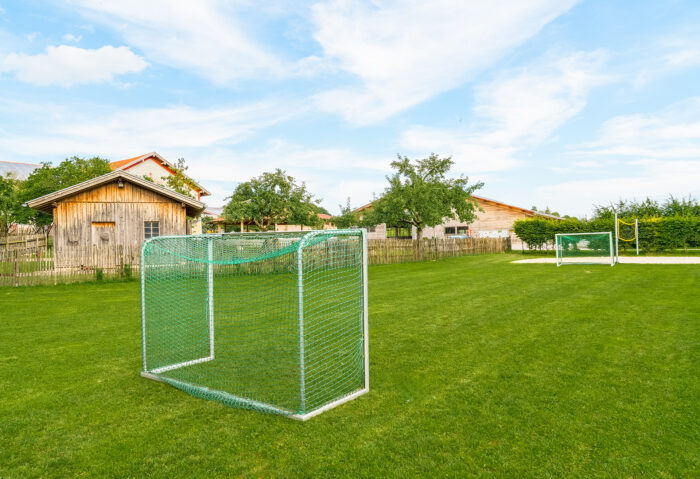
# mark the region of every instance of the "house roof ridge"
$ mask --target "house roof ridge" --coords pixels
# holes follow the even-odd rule
[[[64,198],[78,193],[86,189],[100,186],[120,177],[152,191],[157,191],[174,200],[182,202],[198,210],[202,210],[206,207],[204,203],[188,196],[170,189],[166,187],[127,172],[123,170],[115,170],[108,173],[33,199],[26,202],[25,205],[31,208],[43,210],[47,205]]]

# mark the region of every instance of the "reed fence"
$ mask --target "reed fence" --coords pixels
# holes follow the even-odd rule
[[[392,239],[368,239],[368,264],[389,264],[407,262],[433,260],[449,257],[493,253],[504,253],[511,250],[510,238],[432,238],[420,240]]]

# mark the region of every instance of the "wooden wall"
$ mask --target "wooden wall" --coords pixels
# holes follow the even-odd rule
[[[119,188],[116,182],[83,192],[59,202],[54,209],[55,239],[54,239],[57,267],[76,266],[65,262],[71,257],[71,250],[89,246],[102,247],[124,246],[139,247],[144,240],[144,221],[159,221],[159,236],[187,234],[186,211],[181,204],[156,193],[126,182]]]

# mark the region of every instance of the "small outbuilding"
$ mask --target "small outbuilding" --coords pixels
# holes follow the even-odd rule
[[[26,205],[53,215],[54,229],[54,253],[57,268],[83,265],[85,251],[107,250],[122,247],[136,252],[145,239],[156,236],[189,234],[189,218],[198,218],[206,205],[189,196],[181,194],[141,177],[133,175],[120,169],[112,172],[35,199],[28,201]]]

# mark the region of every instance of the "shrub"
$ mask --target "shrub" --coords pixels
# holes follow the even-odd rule
[[[99,281],[103,280],[104,276],[103,269],[101,268],[96,268],[95,271],[95,278],[98,282]]]
[[[651,251],[659,251],[700,246],[700,216],[676,216],[638,219],[640,249]],[[614,219],[605,217],[591,220],[568,219],[560,220],[537,218],[526,219],[516,221],[513,226],[515,234],[523,241],[527,243],[529,249],[542,249],[543,245],[553,245],[555,234],[561,233],[598,232],[614,232]],[[633,247],[634,242],[619,241],[620,251],[625,251]],[[619,218],[624,221],[633,222],[635,218]]]
[[[130,279],[132,276],[132,267],[130,263],[124,263],[122,267],[122,276],[127,279]]]

